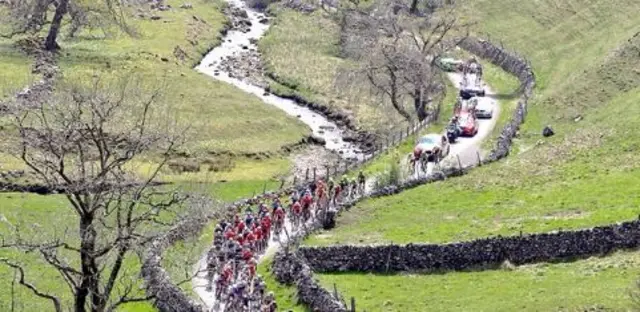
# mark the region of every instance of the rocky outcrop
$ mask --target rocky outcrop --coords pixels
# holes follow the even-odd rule
[[[458,271],[496,268],[506,261],[516,265],[544,262],[554,262],[603,255],[622,249],[632,249],[640,246],[640,221],[636,221],[572,231],[565,231],[517,236],[484,238],[472,241],[446,244],[410,244],[406,245],[310,247],[300,248],[299,253],[303,255],[311,268],[317,272],[354,271],[359,272],[374,272],[381,273],[407,271],[417,272]]]

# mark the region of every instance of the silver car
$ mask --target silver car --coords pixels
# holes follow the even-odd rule
[[[480,119],[490,119],[493,117],[494,107],[495,107],[494,102],[490,101],[478,101],[475,112],[476,113],[476,117]]]

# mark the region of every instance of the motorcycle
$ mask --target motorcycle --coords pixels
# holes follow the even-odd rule
[[[455,143],[455,142],[460,135],[460,131],[456,125],[451,124],[447,127],[446,131],[447,137],[450,143]]]

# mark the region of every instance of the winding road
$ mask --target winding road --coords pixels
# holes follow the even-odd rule
[[[342,141],[343,133],[337,125],[321,115],[308,108],[300,106],[291,100],[278,97],[269,93],[264,89],[234,77],[216,67],[224,59],[244,52],[243,46],[256,49],[258,47],[249,39],[257,39],[263,36],[270,25],[258,22],[265,16],[263,14],[247,7],[242,0],[228,0],[229,5],[246,10],[251,23],[250,31],[246,32],[231,29],[224,38],[222,44],[208,53],[195,69],[213,78],[229,83],[246,92],[257,96],[267,104],[275,106],[290,115],[295,116],[311,128],[315,136],[325,138],[327,149],[338,152],[343,158],[360,158],[365,157],[355,144]],[[500,110],[499,105],[494,105],[494,113],[492,119],[480,120],[479,132],[473,138],[460,138],[451,148],[449,156],[442,161],[446,164],[456,164],[458,155],[463,166],[469,165],[478,161],[477,156],[480,151],[480,143],[492,132],[498,118]],[[192,282],[194,292],[198,295],[208,311],[212,311],[216,303],[214,296],[215,291],[207,291],[206,287],[208,283],[206,272],[207,254],[205,253],[197,264],[195,269],[199,272]],[[266,251],[258,260],[272,254],[287,240],[285,236],[280,243],[272,236]],[[459,86],[463,76],[458,73],[450,73],[449,77],[455,85]],[[288,233],[292,233],[292,226],[288,220],[284,223]],[[478,97],[479,101],[496,101],[488,97]],[[367,191],[372,190],[373,177],[367,184]],[[426,169],[426,175],[434,170],[433,165]],[[486,95],[494,93],[485,85]],[[219,307],[217,311],[224,311],[224,307]],[[470,75],[469,79],[476,79]],[[448,106],[453,103],[444,103]]]
[[[442,160],[442,166],[446,167],[453,166],[459,166],[457,162],[460,158],[460,164],[464,167],[478,163],[478,157],[482,155],[481,146],[482,142],[491,134],[496,124],[500,114],[500,107],[497,103],[491,96],[495,94],[492,89],[483,82],[483,86],[486,94],[484,97],[476,97],[478,100],[478,105],[488,102],[494,107],[493,114],[491,119],[479,119],[479,129],[477,134],[472,137],[463,137],[459,138],[451,145],[451,149],[449,154],[446,158]],[[454,85],[460,87],[464,75],[459,73],[449,73],[448,76]],[[429,174],[434,170],[434,166],[431,162],[424,174]],[[476,79],[475,74],[469,74],[468,79],[473,82]],[[451,116],[441,116],[441,118],[448,118]],[[452,105],[452,103],[444,103],[444,105]]]

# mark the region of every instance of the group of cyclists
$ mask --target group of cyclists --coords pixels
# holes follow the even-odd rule
[[[291,232],[296,232],[318,216],[320,212],[340,204],[344,201],[354,199],[364,194],[366,181],[362,171],[357,178],[348,179],[344,177],[337,182],[332,179],[316,181],[303,188],[290,191],[285,199],[276,195],[250,200],[238,207],[236,211],[225,220],[220,221],[215,227],[213,245],[208,257],[207,274],[208,282],[207,291],[215,291],[216,304],[212,311],[226,311],[237,312],[252,311],[273,312],[277,311],[277,305],[272,292],[266,293],[266,286],[262,278],[256,273],[257,259],[268,248],[271,238],[279,242],[283,233],[288,236],[287,219]]]

